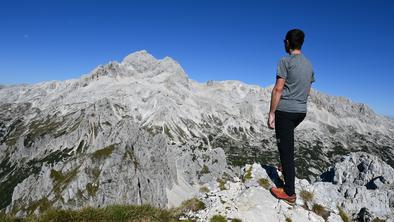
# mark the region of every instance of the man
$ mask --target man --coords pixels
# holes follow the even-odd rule
[[[284,178],[284,187],[274,188],[269,189],[276,198],[281,199],[292,205],[296,203],[295,182],[294,147],[294,129],[302,122],[306,115],[307,111],[307,99],[310,93],[311,84],[315,81],[313,69],[311,64],[307,58],[300,52],[303,44],[305,35],[303,31],[298,29],[294,29],[287,32],[284,42],[286,51],[288,55],[281,58],[277,66],[276,81],[275,85],[272,91],[269,115],[267,124],[270,129],[275,129],[276,138],[282,166],[282,171]]]

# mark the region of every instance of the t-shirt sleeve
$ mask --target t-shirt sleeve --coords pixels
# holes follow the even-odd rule
[[[312,71],[311,82],[311,83],[315,82],[314,71]]]
[[[278,63],[276,75],[282,78],[286,79],[288,73],[285,59],[283,58],[281,59],[280,59],[279,63]]]

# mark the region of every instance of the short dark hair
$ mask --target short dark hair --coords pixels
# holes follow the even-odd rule
[[[293,29],[289,31],[288,31],[286,35],[285,40],[288,40],[289,42],[290,49],[301,49],[302,46],[304,41],[305,35],[303,31],[299,29]]]

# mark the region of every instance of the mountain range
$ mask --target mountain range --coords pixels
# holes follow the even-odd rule
[[[114,203],[133,204],[149,203],[159,207],[178,206],[183,200],[196,194],[202,185],[225,177],[228,181],[241,176],[246,164],[257,163],[276,166],[279,160],[274,131],[266,127],[272,85],[265,88],[235,80],[218,81],[212,80],[202,83],[190,79],[180,65],[169,57],[157,59],[144,50],[130,54],[120,62],[113,61],[99,66],[90,73],[76,79],[19,85],[1,85],[0,93],[0,208],[9,213],[20,215],[39,212],[50,206],[73,209],[88,205],[99,207]],[[308,110],[306,118],[295,130],[296,164],[296,177],[309,183],[327,182],[330,168],[347,155],[361,152],[373,155],[394,168],[394,120],[376,113],[364,103],[355,103],[345,97],[331,96],[312,88],[308,101]]]

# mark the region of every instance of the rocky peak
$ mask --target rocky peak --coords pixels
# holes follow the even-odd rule
[[[171,88],[171,85],[180,84],[189,89],[189,80],[187,75],[179,63],[169,57],[166,57],[162,59],[157,59],[150,54],[146,50],[142,50],[130,54],[124,58],[122,62],[120,63],[113,61],[107,64],[98,66],[86,77],[82,77],[83,86],[87,86],[91,80],[98,80],[103,77],[122,78],[130,78],[134,80],[140,80],[144,79],[150,82],[160,83],[164,83]]]
[[[130,54],[123,59],[122,64],[126,66],[130,67],[140,73],[145,72],[148,70],[155,68],[158,64],[159,62],[150,54],[145,50],[141,50]]]

